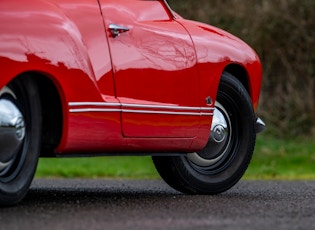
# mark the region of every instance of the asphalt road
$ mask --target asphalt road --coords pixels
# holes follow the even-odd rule
[[[260,229],[265,230],[278,229],[315,229],[315,181],[286,182],[272,181],[268,182],[258,181],[241,181],[232,189],[222,194],[214,196],[197,196],[183,195],[170,188],[161,180],[79,180],[40,180],[36,179],[33,183],[28,196],[17,206],[0,209],[0,229],[46,230],[55,229],[82,229],[86,230],[103,229],[212,229],[242,229]]]

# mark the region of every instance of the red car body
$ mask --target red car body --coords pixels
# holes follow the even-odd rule
[[[186,153],[200,151],[208,142],[219,84],[223,71],[235,75],[247,91],[254,111],[257,109],[262,79],[261,65],[258,56],[248,45],[227,32],[205,24],[186,20],[171,10],[165,1],[118,0],[30,0],[26,2],[21,0],[7,1],[0,1],[0,90],[19,76],[34,76],[41,105],[41,156],[71,155],[144,154],[161,154]]]

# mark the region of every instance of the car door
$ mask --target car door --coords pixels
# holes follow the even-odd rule
[[[190,37],[186,30],[174,20],[164,1],[152,0],[99,0],[105,23],[112,61],[114,81],[117,99],[120,101],[122,110],[122,133],[124,137],[194,137],[199,128],[200,107],[198,103],[199,92],[198,77],[196,66],[196,59],[194,47]]]

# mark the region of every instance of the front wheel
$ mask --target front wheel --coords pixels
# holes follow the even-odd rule
[[[180,156],[154,156],[153,161],[157,170],[163,179],[172,187],[182,192],[190,194],[216,194],[226,191],[238,182],[245,172],[251,159],[253,152],[256,138],[255,125],[255,114],[252,107],[251,100],[245,88],[235,77],[228,73],[223,73],[219,86],[211,129],[211,133],[207,144],[201,151]]]
[[[37,164],[40,145],[41,119],[40,101],[35,82],[28,76],[21,76],[10,83],[0,90],[0,205],[13,205],[20,201],[26,194],[33,178]]]

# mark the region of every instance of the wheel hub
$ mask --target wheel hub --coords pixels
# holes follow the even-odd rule
[[[16,156],[24,140],[25,134],[25,124],[23,116],[21,112],[15,104],[14,104],[12,100],[2,97],[2,95],[8,94],[9,97],[15,98],[15,95],[7,88],[5,88],[0,91],[1,95],[0,102],[0,172],[7,168],[13,163]]]

